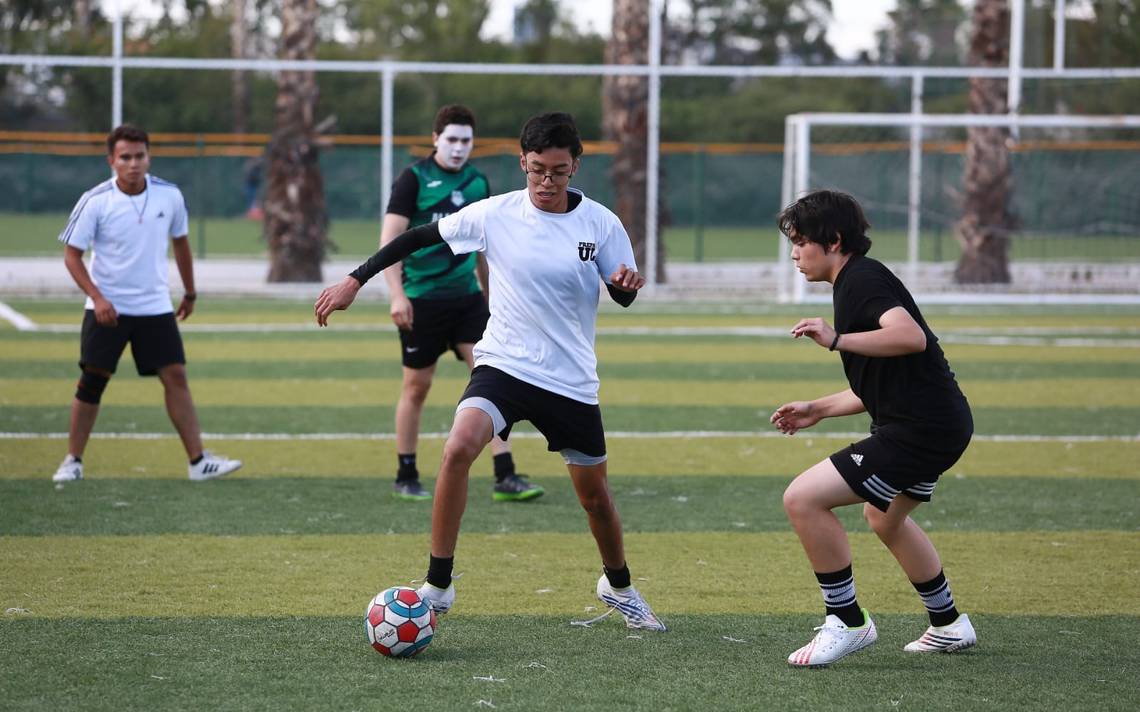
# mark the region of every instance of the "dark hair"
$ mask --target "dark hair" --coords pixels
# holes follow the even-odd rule
[[[524,154],[532,152],[541,153],[548,148],[560,148],[569,150],[573,158],[577,158],[584,152],[579,134],[572,115],[564,112],[552,112],[535,116],[529,119],[523,127],[520,138],[520,147]]]
[[[115,146],[119,141],[140,142],[146,145],[149,151],[149,137],[146,131],[140,128],[130,124],[124,124],[115,128],[107,137],[107,146],[108,156],[114,153]]]
[[[871,248],[871,240],[864,234],[871,227],[858,203],[852,196],[838,191],[818,190],[805,195],[781,211],[776,220],[780,231],[791,240],[805,240],[817,243],[826,248],[838,241],[841,253],[863,255]]]
[[[463,105],[456,104],[441,106],[436,115],[433,124],[433,132],[439,134],[443,132],[446,127],[451,124],[470,126],[474,132],[476,125],[475,117],[471,109]]]

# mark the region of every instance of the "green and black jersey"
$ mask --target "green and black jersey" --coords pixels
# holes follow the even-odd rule
[[[468,163],[456,172],[446,171],[436,163],[433,155],[416,162],[401,172],[393,186],[387,212],[408,217],[410,228],[437,221],[470,203],[490,197],[489,182],[484,175]],[[402,281],[405,293],[410,298],[444,299],[465,296],[480,291],[475,272],[476,253],[454,256],[445,243],[419,250],[402,261]]]

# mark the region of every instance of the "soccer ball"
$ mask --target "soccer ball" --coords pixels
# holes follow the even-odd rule
[[[364,622],[367,641],[377,651],[386,657],[413,657],[429,645],[437,628],[436,612],[419,595],[416,590],[406,587],[392,587],[377,594],[367,607]]]

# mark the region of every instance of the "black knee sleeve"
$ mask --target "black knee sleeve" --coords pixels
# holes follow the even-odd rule
[[[103,393],[109,381],[109,376],[104,375],[84,369],[77,383],[77,390],[75,396],[79,401],[92,404],[99,404]]]

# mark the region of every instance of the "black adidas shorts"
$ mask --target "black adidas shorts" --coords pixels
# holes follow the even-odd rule
[[[830,460],[853,491],[881,511],[886,511],[894,498],[900,494],[921,502],[930,502],[938,478],[948,469],[956,463],[966,449],[972,434],[972,424],[967,420],[957,426],[921,433],[897,426],[886,426],[874,429],[871,436],[831,455]]]
[[[504,440],[508,438],[514,422],[529,420],[547,439],[549,451],[562,453],[565,459],[573,464],[593,464],[606,458],[605,438],[600,408],[597,404],[587,404],[525,382],[493,367],[479,365],[472,372],[470,381],[460,400],[461,404],[482,409],[490,415],[495,423],[496,434]]]
[[[138,374],[142,376],[156,375],[159,369],[172,364],[185,364],[186,360],[181,336],[173,313],[150,316],[118,315],[116,327],[100,326],[95,317],[94,310],[86,310],[81,329],[81,355],[79,363],[80,369],[89,366],[114,373],[126,346],[129,342]]]
[[[481,291],[464,297],[441,299],[411,299],[413,310],[413,329],[400,331],[402,362],[405,367],[419,369],[430,367],[436,363],[440,355],[451,349],[459,360],[463,360],[457,348],[458,344],[474,344],[481,339],[489,317],[487,302]]]

